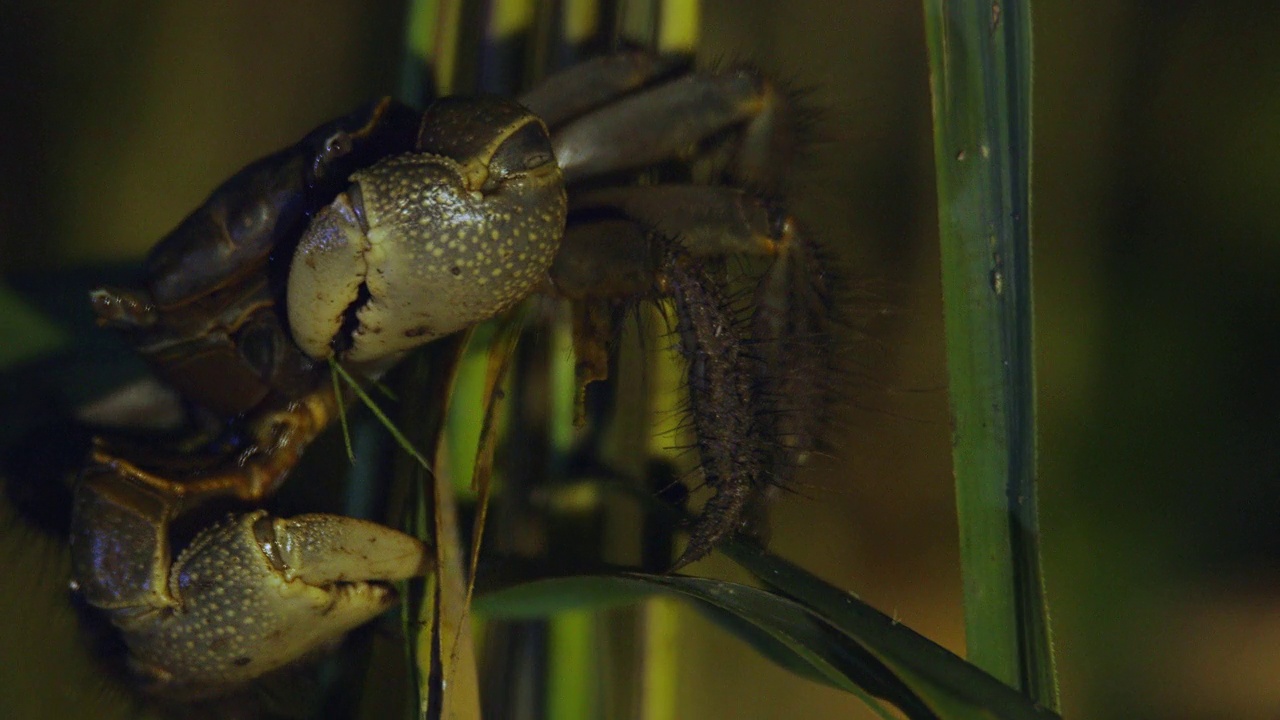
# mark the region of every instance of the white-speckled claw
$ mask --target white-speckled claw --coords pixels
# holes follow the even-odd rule
[[[315,359],[335,354],[352,363],[375,363],[505,312],[536,289],[546,277],[563,235],[566,216],[565,186],[541,121],[512,105],[505,123],[474,134],[463,158],[421,153],[390,157],[352,175],[352,189],[318,215],[300,241],[290,269],[288,299],[290,325],[298,346]]]
[[[308,656],[391,607],[398,597],[388,582],[422,574],[429,569],[431,556],[424,544],[400,532],[366,521],[329,515],[308,515],[288,520],[273,519],[261,511],[231,517],[200,532],[175,561],[168,575],[168,594],[178,602],[176,608],[159,614],[148,612],[115,618],[130,648],[133,669],[150,679],[155,690],[199,696],[243,683]]]
[[[543,208],[524,201],[523,192],[503,190],[488,196],[463,188],[460,168],[448,159],[401,156],[356,175],[364,191],[366,216],[369,223],[366,285],[370,298],[357,312],[358,321],[348,358],[356,362],[371,361],[462,329],[507,310],[530,293],[545,276],[558,248],[564,225],[563,193],[559,202]],[[406,209],[405,197],[430,210],[415,213]]]

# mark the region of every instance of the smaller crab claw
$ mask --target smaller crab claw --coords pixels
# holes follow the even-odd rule
[[[429,572],[433,558],[424,545],[412,537],[374,523],[346,517],[314,514],[279,520],[259,511],[227,517],[224,521],[202,531],[178,557],[168,575],[168,590],[177,607],[163,611],[117,612],[114,617],[130,648],[134,670],[151,680],[155,691],[194,697],[217,694],[311,655],[392,606],[398,597],[389,583]]]

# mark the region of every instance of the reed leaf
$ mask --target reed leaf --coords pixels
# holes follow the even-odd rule
[[[951,405],[953,420],[953,453],[963,566],[967,649],[971,661],[1045,706],[1058,707],[1057,690],[1040,566],[1036,474],[1034,374],[1032,356],[1031,218],[1031,31],[1029,3],[1020,1],[924,0],[933,97],[934,137]]]

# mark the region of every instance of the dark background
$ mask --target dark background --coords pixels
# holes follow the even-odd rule
[[[1280,540],[1279,345],[1280,280],[1280,21],[1268,2],[1089,1],[1035,3],[1035,264],[1044,546],[1068,718],[1273,718],[1280,715]],[[709,60],[747,59],[810,90],[809,102],[822,109],[821,142],[800,168],[796,207],[845,258],[867,302],[851,402],[833,458],[822,461],[778,508],[773,547],[951,648],[963,647],[947,420],[926,61],[919,3],[799,0],[780,2],[706,3],[703,54]],[[355,0],[323,4],[150,2],[83,4],[4,3],[0,14],[0,272],[27,281],[60,267],[134,260],[232,171],[366,98],[394,90],[400,50],[401,10],[392,3],[374,13]],[[76,708],[112,718],[126,708],[79,656],[73,620],[62,609],[66,562],[54,547],[11,525],[0,531],[0,707],[21,701],[19,716],[60,717]],[[759,718],[861,716],[857,701],[786,675],[691,617],[681,698],[691,717]],[[16,331],[14,317],[2,317],[0,337]]]

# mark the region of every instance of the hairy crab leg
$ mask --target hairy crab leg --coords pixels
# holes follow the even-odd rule
[[[576,198],[570,212],[602,219],[572,222],[551,275],[558,293],[589,306],[593,301],[656,293],[674,300],[679,346],[688,363],[690,418],[706,483],[714,492],[691,531],[690,544],[675,566],[680,567],[705,555],[721,540],[737,531],[753,502],[770,487],[785,485],[814,445],[823,422],[828,385],[824,379],[829,362],[828,321],[831,312],[825,276],[813,257],[814,251],[790,216],[755,196],[736,189],[688,185],[657,185],[595,191]],[[729,255],[768,257],[768,265],[756,282],[753,318],[745,323],[727,298],[722,279],[705,266]],[[604,370],[592,367],[590,378],[600,377]],[[575,319],[581,325],[590,314],[578,313]]]
[[[571,213],[610,208],[653,234],[672,239],[693,257],[711,258],[735,254],[770,258],[755,288],[752,319],[749,333],[761,402],[777,410],[768,414],[777,451],[771,475],[783,483],[815,445],[831,391],[831,318],[835,314],[830,263],[799,226],[782,208],[739,189],[690,185],[654,185],[603,190],[579,195],[571,206]],[[619,247],[628,235],[612,228],[607,236],[589,237],[585,227],[571,241],[568,237],[557,268],[578,269],[576,277],[567,276],[557,281],[582,286],[581,260],[575,261],[570,253],[600,256],[589,267],[593,273],[606,266],[605,255],[622,259],[621,268],[635,267],[636,250]],[[639,271],[617,273],[620,278],[639,276]],[[580,287],[578,295],[592,294]]]
[[[705,483],[714,491],[690,531],[690,541],[672,569],[678,569],[707,555],[719,542],[737,532],[748,504],[765,486],[765,454],[770,443],[758,418],[757,394],[751,372],[749,343],[719,283],[712,282],[699,261],[670,246],[662,257],[662,286],[676,306],[678,344],[686,360],[689,410]]]
[[[773,260],[757,284],[751,327],[760,397],[772,411],[761,415],[773,439],[769,475],[783,486],[818,445],[840,373],[836,371],[832,329],[837,312],[834,300],[836,279],[828,268],[834,261],[820,256],[820,248],[806,238],[803,229],[790,217],[781,224]]]

